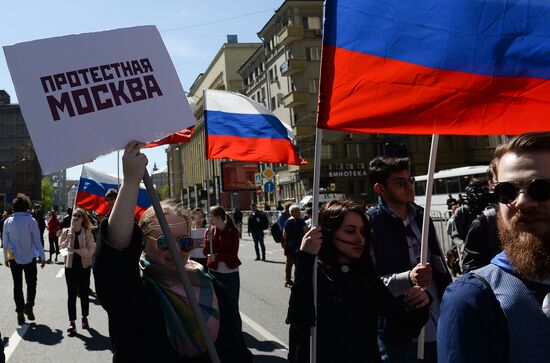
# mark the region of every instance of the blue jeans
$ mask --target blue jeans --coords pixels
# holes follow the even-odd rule
[[[210,269],[209,273],[214,277],[224,286],[229,304],[239,330],[242,330],[242,322],[239,311],[239,305],[240,279],[239,272],[225,273],[221,273],[214,271]]]

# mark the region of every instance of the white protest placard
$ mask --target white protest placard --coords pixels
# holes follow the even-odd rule
[[[26,42],[4,47],[4,52],[24,118],[44,174],[91,161],[97,157],[122,148],[131,140],[152,141],[189,127],[196,123],[172,62],[158,31],[155,26],[140,26],[114,30],[65,36]]]

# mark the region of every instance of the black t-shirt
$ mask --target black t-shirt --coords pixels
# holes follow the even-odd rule
[[[73,269],[81,269],[83,268],[82,264],[82,260],[80,255],[76,253],[73,253],[73,257],[72,266]],[[73,231],[74,235],[74,238],[73,249],[78,249],[80,248],[79,241],[79,236],[82,231],[81,229],[80,231],[76,232],[77,231]]]

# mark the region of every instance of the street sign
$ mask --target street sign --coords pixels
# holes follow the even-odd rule
[[[266,168],[262,173],[265,178],[269,180],[271,180],[275,175],[275,174],[272,169],[268,168]]]
[[[274,192],[275,188],[275,184],[271,181],[267,181],[263,186],[264,191],[267,192]]]
[[[262,184],[262,173],[255,173],[255,186],[261,186]]]

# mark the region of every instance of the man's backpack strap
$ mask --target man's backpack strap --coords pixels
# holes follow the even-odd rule
[[[502,348],[502,352],[503,362],[508,362],[509,350],[509,343],[508,324],[506,318],[499,302],[494,293],[493,289],[487,280],[482,276],[475,273],[471,273],[472,276],[482,282],[490,291],[494,301],[498,323],[498,331],[500,332],[502,341],[503,341]]]

